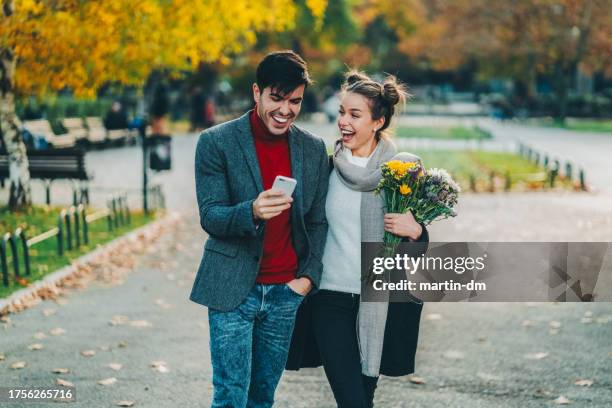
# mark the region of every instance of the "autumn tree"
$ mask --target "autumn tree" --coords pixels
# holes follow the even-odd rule
[[[514,78],[525,87],[529,95],[534,95],[536,77],[539,72],[553,78],[558,102],[557,118],[561,121],[565,120],[568,91],[572,76],[578,68],[591,71],[598,70],[609,70],[612,53],[612,0],[542,0],[494,2],[483,0],[438,0],[434,1],[414,0],[402,4],[403,14],[392,7],[390,0],[376,0],[379,12],[388,18],[400,38],[399,51],[418,60],[425,60],[437,69],[454,69],[469,61],[477,61],[481,74],[500,75]],[[403,15],[408,18],[409,24],[396,20]]]
[[[218,62],[227,64],[232,57],[254,46],[258,33],[289,30],[294,27],[297,7],[292,0],[178,0],[170,1],[158,0],[3,0],[0,21],[0,133],[9,157],[11,190],[9,208],[30,204],[28,164],[19,121],[15,113],[15,94],[42,95],[69,88],[77,96],[94,97],[100,87],[109,82],[141,86],[154,69],[184,70],[197,68],[199,64]],[[307,0],[306,4],[314,15],[323,15],[326,5],[326,0]]]

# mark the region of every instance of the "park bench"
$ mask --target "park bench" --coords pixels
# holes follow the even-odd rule
[[[106,130],[100,118],[94,117],[87,117],[86,122],[88,130],[88,141],[93,144],[105,143],[106,139]]]
[[[44,180],[46,191],[46,203],[50,205],[50,189],[52,181],[62,179],[85,182],[92,179],[92,175],[87,172],[85,165],[85,151],[78,148],[71,148],[69,149],[63,149],[33,150],[28,152],[29,171],[31,179],[39,179]],[[4,185],[4,181],[9,178],[8,155],[4,152],[0,152],[0,180],[2,185]],[[87,200],[88,196],[88,191],[87,187],[80,186],[79,188],[73,188],[73,201]],[[77,190],[81,196],[80,200],[76,200]]]
[[[108,141],[112,143],[122,141],[126,139],[128,130],[126,129],[113,129],[111,130],[107,130],[107,137]]]
[[[47,119],[40,119],[38,120],[25,121],[24,126],[31,134],[43,137],[48,144],[55,148],[66,148],[73,147],[76,143],[76,138],[74,134],[68,133],[57,135],[54,133]]]
[[[67,129],[68,133],[73,134],[77,142],[80,143],[86,141],[88,136],[88,132],[84,125],[82,118],[75,117],[77,118],[63,118],[62,123],[63,127]]]

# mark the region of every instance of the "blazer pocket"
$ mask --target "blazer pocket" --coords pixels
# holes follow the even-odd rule
[[[213,238],[209,238],[206,242],[205,247],[205,251],[215,252],[229,257],[236,257],[238,250],[238,245],[233,243],[220,240]]]

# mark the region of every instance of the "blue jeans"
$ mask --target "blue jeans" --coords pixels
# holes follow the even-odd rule
[[[271,285],[255,284],[243,302],[233,310],[226,312],[209,309],[210,344],[214,391],[212,407],[250,408],[271,407],[274,401],[274,393],[285,367],[297,310],[303,298],[285,284]]]

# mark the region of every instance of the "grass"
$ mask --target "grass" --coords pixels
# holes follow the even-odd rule
[[[537,119],[533,121],[535,125],[541,126],[562,128],[568,130],[588,132],[612,132],[612,120],[582,119],[568,118],[563,125],[555,122],[551,119]]]
[[[461,140],[473,139],[478,140],[490,139],[491,135],[487,132],[479,128],[475,127],[469,128],[460,126],[450,127],[417,127],[399,126],[396,132],[396,137],[405,138],[419,138]]]
[[[547,186],[546,174],[543,168],[537,166],[520,156],[512,153],[464,150],[417,150],[411,152],[420,156],[427,168],[437,167],[446,169],[460,185],[463,191],[471,190],[470,177],[474,177],[476,191],[491,191],[491,172],[495,173],[493,180],[493,187],[495,191],[505,190],[505,175],[509,173],[511,181],[511,191],[520,191],[539,190]],[[560,188],[573,188],[573,184],[568,180],[558,179],[556,186]]]
[[[25,267],[23,263],[21,242],[18,243],[18,250],[20,258],[20,275],[27,281],[15,282],[12,257],[12,253],[7,245],[7,261],[9,272],[9,286],[5,287],[0,277],[0,298],[3,298],[35,281],[56,270],[71,263],[79,257],[93,250],[100,245],[108,242],[115,238],[143,225],[153,220],[155,215],[146,216],[141,212],[131,212],[131,225],[120,227],[109,233],[106,218],[100,219],[89,224],[89,245],[83,245],[78,249],[67,251],[60,257],[57,253],[57,239],[54,237],[32,246],[29,251],[31,268],[31,276],[25,276]],[[18,227],[25,228],[28,239],[57,226],[57,219],[60,209],[40,206],[33,206],[24,211],[12,212],[5,208],[0,208],[0,233],[11,232]]]

